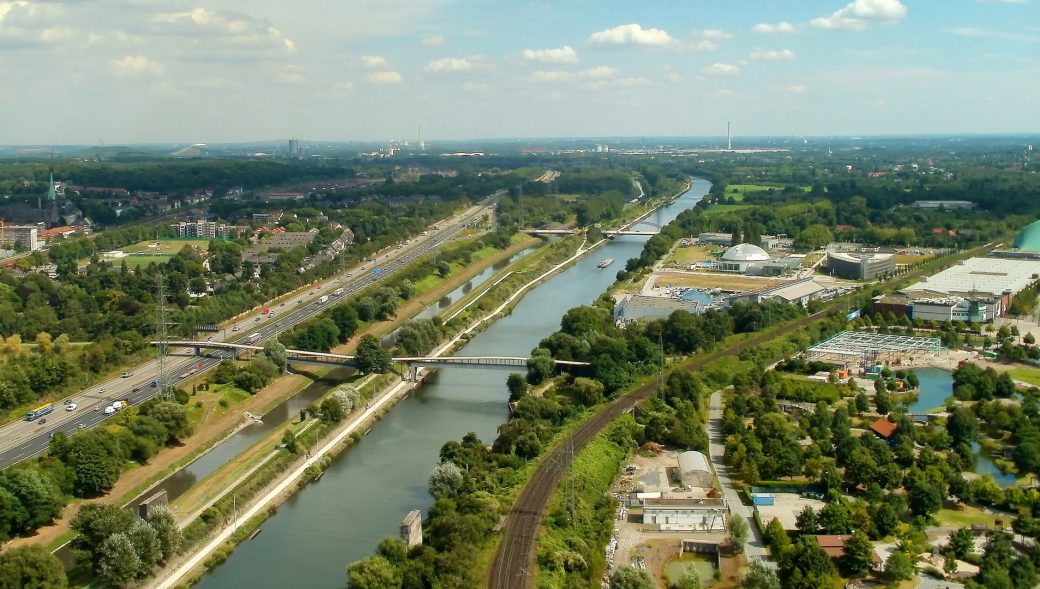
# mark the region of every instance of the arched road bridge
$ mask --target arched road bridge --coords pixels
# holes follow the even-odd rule
[[[394,357],[392,362],[407,364],[410,369],[410,377],[414,380],[416,369],[420,367],[462,367],[483,368],[526,369],[528,356],[472,356],[434,357]],[[341,366],[345,365],[353,366],[356,356],[292,349],[286,348],[287,360],[294,363]],[[195,356],[201,356],[203,349],[229,350],[236,355],[239,351],[254,352],[263,352],[263,346],[222,342],[198,341],[183,340],[185,341],[170,341],[166,344],[169,349],[178,348],[192,348]],[[555,365],[563,367],[574,367],[589,366],[587,362],[560,360],[553,360]],[[152,346],[160,343],[152,340]]]

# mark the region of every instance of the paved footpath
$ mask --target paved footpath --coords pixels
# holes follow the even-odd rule
[[[721,429],[722,414],[724,409],[722,401],[722,391],[717,391],[711,394],[708,425],[709,449],[711,462],[714,466],[730,511],[734,515],[744,518],[747,522],[750,532],[748,541],[745,546],[745,552],[749,562],[753,560],[764,560],[769,557],[760,531],[755,524],[752,507],[743,504],[729,475],[728,468],[724,463],[725,439]]]

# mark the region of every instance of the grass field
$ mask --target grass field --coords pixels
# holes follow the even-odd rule
[[[964,505],[964,509],[956,509],[944,508],[939,510],[934,516],[940,526],[955,527],[967,527],[973,524],[981,523],[992,527],[995,523],[996,516],[986,513],[976,507]]]
[[[208,240],[204,239],[163,239],[158,241],[152,240],[143,241],[120,249],[125,252],[130,253],[146,253],[150,254],[171,256],[179,252],[186,245],[191,245],[201,250],[208,250]],[[151,247],[156,243],[160,244],[156,247]]]
[[[1012,379],[1026,382],[1034,386],[1040,387],[1040,369],[1023,367],[1019,368],[1014,368],[1008,371]]]
[[[694,263],[714,259],[709,248],[701,246],[693,246],[689,247],[676,247],[663,263],[664,267],[680,267],[684,268]]]
[[[705,215],[719,214],[742,210],[754,208],[759,205],[747,204],[715,204],[710,206],[702,213]]]
[[[934,256],[927,255],[900,254],[896,254],[896,264],[898,265],[915,264],[927,261]]]
[[[740,291],[765,288],[783,283],[783,281],[749,278],[741,276],[702,272],[678,275],[680,274],[662,273],[657,276],[656,287],[667,287],[680,286],[698,288],[720,288],[724,290]]]
[[[111,261],[114,265],[119,266],[125,262],[128,268],[132,270],[147,266],[152,263],[160,264],[168,262],[172,257],[172,255],[132,255],[116,260]]]

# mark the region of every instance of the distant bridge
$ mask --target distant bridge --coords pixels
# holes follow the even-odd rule
[[[413,379],[417,368],[422,367],[460,367],[483,368],[527,369],[528,356],[474,356],[430,357],[393,357],[392,362],[406,364],[410,367]],[[292,363],[343,366],[355,366],[356,356],[292,349],[286,348],[287,360]],[[222,342],[196,341],[167,341],[168,348],[180,347],[193,348],[195,356],[200,356],[203,349],[231,350],[236,356],[239,351],[248,352],[263,352],[263,346]],[[589,366],[587,362],[560,360],[553,360],[554,364],[561,367],[576,367]],[[152,346],[160,343],[152,340]]]
[[[525,232],[531,235],[536,235],[550,236],[559,235],[569,235],[581,233],[583,231],[576,229],[526,229]],[[658,235],[658,231],[619,230],[618,230],[606,230],[602,232],[605,237],[612,238],[618,236],[649,236]]]

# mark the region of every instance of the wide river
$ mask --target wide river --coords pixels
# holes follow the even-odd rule
[[[296,589],[344,587],[346,564],[372,554],[378,541],[387,536],[397,536],[400,521],[410,509],[426,510],[433,500],[427,491],[427,480],[443,443],[473,431],[488,444],[495,438],[498,426],[507,419],[506,371],[495,369],[442,368],[375,425],[366,437],[335,459],[319,482],[307,486],[287,501],[263,526],[261,534],[239,546],[229,559],[201,580],[198,586],[204,589],[291,587]],[[627,236],[612,241],[528,293],[509,315],[499,320],[460,349],[457,355],[526,355],[544,338],[558,329],[561,316],[571,308],[594,301],[611,284],[628,259],[639,255],[646,237]],[[654,212],[646,220],[662,226],[699,201],[711,187],[709,182],[695,178],[692,187],[675,202]],[[607,269],[598,269],[597,264],[608,257],[615,260]]]

